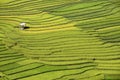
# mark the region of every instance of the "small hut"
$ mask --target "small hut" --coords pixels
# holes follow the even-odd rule
[[[20,23],[20,29],[23,30],[25,29],[26,25],[26,23],[22,22],[24,23]]]

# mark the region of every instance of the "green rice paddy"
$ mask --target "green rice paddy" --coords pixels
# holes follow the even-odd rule
[[[120,80],[120,0],[1,0],[0,3],[0,80]],[[26,22],[27,29],[21,30],[19,27],[22,22]]]

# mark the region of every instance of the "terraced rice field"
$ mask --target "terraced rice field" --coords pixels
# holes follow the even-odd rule
[[[0,0],[0,80],[120,80],[120,0]],[[21,22],[25,22],[29,29],[20,30],[19,26]]]

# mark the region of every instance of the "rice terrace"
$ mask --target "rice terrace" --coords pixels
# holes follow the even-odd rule
[[[0,80],[120,80],[120,0],[0,0]]]

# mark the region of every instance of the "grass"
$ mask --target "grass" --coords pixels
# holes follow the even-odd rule
[[[118,75],[120,75],[120,63],[119,65],[120,59],[120,34],[119,36],[120,30],[120,15],[119,17],[120,11],[120,5],[119,7],[120,1],[118,0],[96,0],[98,1],[91,0],[55,0],[31,0],[33,1],[25,0],[5,0],[0,2],[0,59],[0,80],[110,80],[108,79],[115,80],[119,80],[120,78]],[[29,28],[24,30],[20,30],[19,25],[21,22],[25,22]]]

